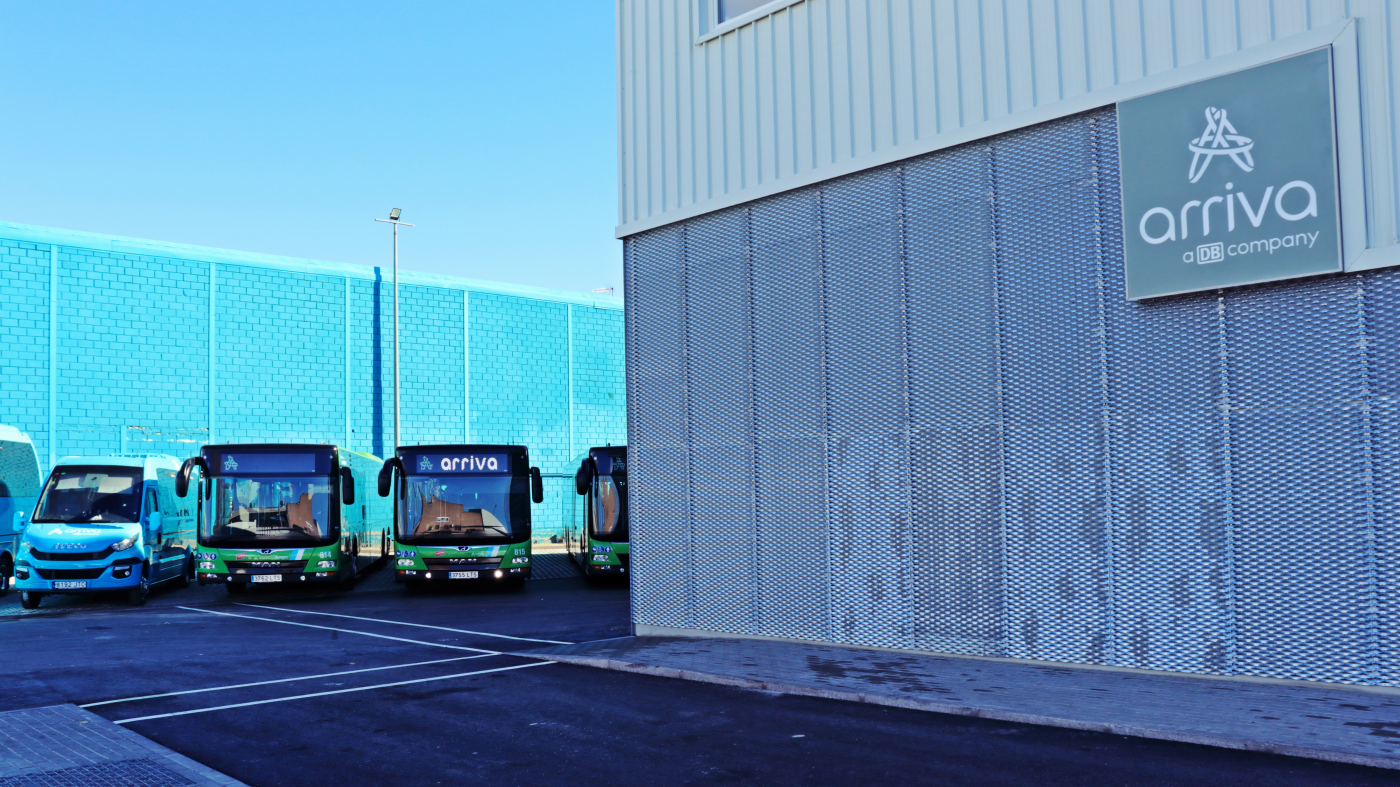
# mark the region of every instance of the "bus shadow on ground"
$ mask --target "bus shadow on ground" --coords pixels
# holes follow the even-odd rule
[[[146,606],[171,606],[245,601],[250,602],[272,602],[296,599],[342,597],[359,593],[391,592],[411,595],[406,586],[394,582],[394,572],[386,562],[370,568],[360,577],[352,591],[323,585],[301,586],[251,586],[242,594],[232,595],[221,585],[199,585],[193,582],[182,588],[167,584],[153,586]],[[111,612],[130,609],[125,592],[46,596],[37,610],[22,610],[18,593],[13,591],[0,598],[0,617],[89,612]],[[429,597],[435,595],[492,595],[520,593],[520,588],[488,582],[465,581],[459,584],[431,585],[411,594]],[[540,580],[581,579],[581,572],[566,554],[547,554],[534,555],[535,575],[525,584]],[[621,577],[596,577],[586,580],[596,587],[626,586],[627,580]]]

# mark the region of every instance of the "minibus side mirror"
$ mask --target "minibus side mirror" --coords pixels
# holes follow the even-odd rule
[[[543,502],[544,498],[544,493],[541,472],[538,467],[531,467],[530,470],[531,483],[532,501],[537,504]]]
[[[203,458],[198,456],[187,459],[182,465],[175,479],[175,489],[177,496],[182,498],[187,496],[192,472],[196,467],[200,469],[202,478],[208,475],[208,468]]]
[[[396,456],[386,461],[382,467],[378,477],[378,492],[380,497],[387,497],[391,495],[393,484],[393,477],[396,467],[401,467],[400,461]]]
[[[355,483],[352,469],[348,467],[341,467],[340,469],[342,502],[346,505],[355,505]]]
[[[575,486],[577,494],[582,495],[588,494],[595,472],[594,464],[592,458],[584,458],[575,476]]]

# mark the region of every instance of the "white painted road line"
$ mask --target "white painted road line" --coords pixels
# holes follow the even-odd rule
[[[549,665],[554,662],[535,662],[524,664],[450,675],[403,681],[372,686],[335,690],[271,699],[240,703],[125,719],[115,721],[116,725],[148,720],[244,707],[347,693],[372,690],[492,673]]]
[[[251,604],[241,602],[236,605],[265,609],[275,610],[303,614],[321,615],[381,623],[419,627],[488,637],[492,637],[512,640],[553,644],[577,644],[570,642],[514,636],[485,632],[453,628],[408,622],[312,611]]]
[[[489,657],[494,654],[479,654],[470,656],[360,669],[313,675],[197,689],[178,691],[88,703],[78,706],[84,708],[149,699],[242,688],[265,685],[340,676],[375,671],[404,668],[469,660]]]
[[[241,619],[275,623],[354,634],[413,644],[480,653],[490,655],[500,655],[500,652],[490,650],[407,639],[359,631],[287,621],[201,609],[192,607],[178,606],[179,609],[217,615],[233,617]]]

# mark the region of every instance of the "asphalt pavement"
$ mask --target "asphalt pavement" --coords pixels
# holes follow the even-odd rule
[[[1393,785],[1394,772],[1291,758],[766,692],[526,659],[506,652],[619,637],[629,633],[628,587],[569,579],[530,581],[522,590],[466,588],[409,595],[399,586],[296,598],[259,593],[137,608],[66,608],[59,614],[0,617],[0,711],[72,702],[253,787],[337,785],[346,781],[415,786],[485,783],[507,785],[729,784],[1186,785]]]

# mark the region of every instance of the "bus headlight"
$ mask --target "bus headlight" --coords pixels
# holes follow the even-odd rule
[[[133,536],[121,540],[113,544],[109,549],[113,552],[119,552],[124,551],[133,547],[137,541],[137,537]]]

